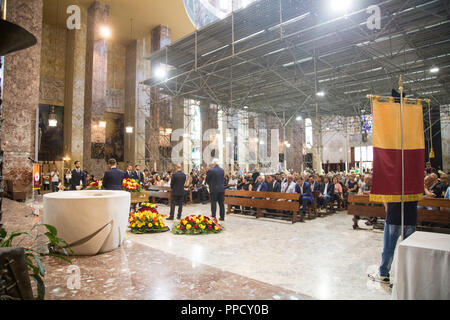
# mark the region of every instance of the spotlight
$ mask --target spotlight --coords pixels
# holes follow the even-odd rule
[[[99,127],[104,128],[106,128],[106,121],[99,121]]]
[[[296,119],[297,121],[301,121],[302,119],[301,115],[300,117],[299,115]]]
[[[325,96],[325,92],[324,91],[320,91],[316,93],[316,95],[321,97]]]
[[[352,0],[330,0],[330,5],[334,11],[343,12],[341,11],[346,11],[350,8]]]
[[[247,109],[248,109],[248,106],[245,106],[242,108]]]
[[[111,37],[111,31],[109,27],[105,26],[101,26],[100,29],[100,33],[101,37],[107,39]]]
[[[133,133],[133,127],[129,126],[127,126],[126,129],[126,133]]]
[[[440,69],[438,67],[434,67],[430,69],[431,74],[432,73],[436,73],[439,72]]]

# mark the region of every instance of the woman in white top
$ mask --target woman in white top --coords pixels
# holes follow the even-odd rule
[[[59,172],[54,168],[52,172],[51,171],[50,176],[52,184],[52,192],[56,192],[58,188],[59,182]]]

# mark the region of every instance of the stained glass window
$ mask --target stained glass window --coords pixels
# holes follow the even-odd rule
[[[373,127],[373,116],[370,114],[366,114],[368,115],[362,115],[361,118],[361,132],[362,134],[366,134],[370,136],[372,135]]]

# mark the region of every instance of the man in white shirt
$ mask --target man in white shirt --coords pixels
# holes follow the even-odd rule
[[[287,180],[286,182],[282,184],[282,187],[281,192],[288,193],[295,193],[295,188],[296,184],[293,180],[293,176],[292,175],[288,175]]]

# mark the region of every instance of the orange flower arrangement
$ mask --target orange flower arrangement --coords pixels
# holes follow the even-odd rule
[[[174,227],[172,232],[175,234],[201,234],[218,233],[224,230],[224,227],[218,222],[216,218],[212,218],[207,216],[199,215],[191,215],[184,218]]]
[[[170,230],[164,223],[164,218],[167,216],[158,213],[156,205],[151,203],[142,203],[140,209],[136,212],[131,212],[129,218],[129,227],[131,232],[139,234],[148,233],[164,232]]]
[[[102,185],[102,181],[97,180],[92,182],[86,187],[86,190],[99,190],[103,189]]]
[[[124,179],[122,183],[122,190],[130,192],[141,192],[142,190],[141,186],[140,185],[136,180],[132,179]]]

